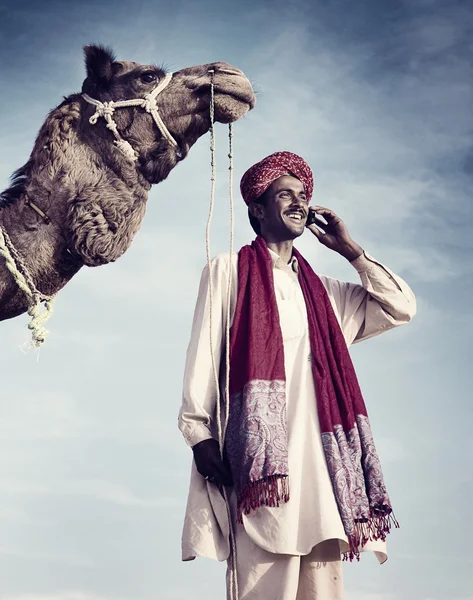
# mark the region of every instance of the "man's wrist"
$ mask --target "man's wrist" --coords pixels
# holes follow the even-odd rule
[[[191,448],[193,451],[199,446],[203,445],[205,441],[206,442],[209,442],[210,440],[213,442],[218,444],[217,440],[216,440],[212,437],[208,437],[206,438],[201,440],[195,443],[191,446]]]
[[[345,246],[339,253],[350,262],[354,261],[362,255],[364,251],[362,247],[357,244],[356,242],[352,241]]]

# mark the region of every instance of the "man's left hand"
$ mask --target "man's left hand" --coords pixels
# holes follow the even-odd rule
[[[309,210],[314,210],[316,214],[325,219],[325,221],[315,216],[315,224],[309,225],[308,228],[317,238],[320,243],[344,256],[347,260],[352,261],[359,257],[364,251],[351,237],[344,222],[330,209],[319,206],[311,206]]]

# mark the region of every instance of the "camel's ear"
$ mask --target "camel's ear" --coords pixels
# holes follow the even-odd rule
[[[113,72],[112,65],[115,60],[115,57],[111,49],[103,46],[90,45],[84,47],[86,69],[89,80],[96,84],[103,86],[106,86],[111,80],[113,76]]]

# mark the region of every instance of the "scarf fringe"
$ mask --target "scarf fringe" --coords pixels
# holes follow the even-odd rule
[[[243,524],[243,514],[248,515],[252,511],[262,506],[279,507],[281,503],[285,503],[289,501],[290,496],[289,491],[289,480],[287,475],[276,474],[259,480],[250,482],[242,491],[239,496],[237,508],[237,523]]]
[[[369,541],[386,540],[386,536],[390,533],[392,527],[399,528],[399,524],[392,511],[389,507],[384,507],[384,514],[378,514],[382,511],[378,509],[372,509],[370,518],[363,520],[355,520],[355,526],[354,533],[348,537],[349,551],[343,554],[343,561],[347,561],[360,560],[360,549]]]

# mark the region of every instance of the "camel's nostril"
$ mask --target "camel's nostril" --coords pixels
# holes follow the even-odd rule
[[[218,71],[220,73],[237,76],[242,76],[244,75],[242,71],[238,70],[234,70],[226,68],[219,68]]]
[[[205,83],[200,86],[194,90],[194,93],[200,98],[207,96],[209,96],[210,92],[210,85],[209,83]]]

